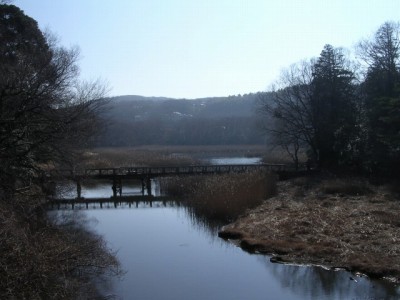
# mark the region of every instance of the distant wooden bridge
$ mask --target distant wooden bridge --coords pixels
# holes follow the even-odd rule
[[[155,178],[177,176],[202,175],[240,173],[244,173],[256,171],[272,171],[277,173],[288,170],[288,166],[284,164],[245,164],[239,165],[203,165],[181,166],[142,167],[99,168],[94,168],[86,169],[80,172],[75,172],[71,170],[60,170],[55,174],[49,175],[53,178],[64,178],[76,182],[77,186],[77,199],[81,198],[81,181],[87,179],[109,179],[112,183],[113,197],[122,196],[122,181],[128,179],[140,180],[142,184],[142,195],[145,195],[145,190],[147,190],[147,195],[151,196],[151,180]]]

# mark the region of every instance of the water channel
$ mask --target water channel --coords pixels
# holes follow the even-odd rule
[[[225,241],[217,237],[217,231],[223,224],[197,216],[189,208],[174,202],[158,202],[151,204],[143,202],[132,206],[120,204],[116,207],[112,204],[100,206],[90,203],[89,208],[76,206],[74,210],[64,207],[71,214],[81,214],[93,222],[87,223],[90,228],[104,237],[111,249],[117,250],[117,256],[126,272],[122,279],[113,279],[113,293],[117,299],[202,299],[294,299],[400,299],[400,289],[384,281],[373,281],[363,277],[357,277],[345,271],[330,271],[320,267],[285,265],[271,263],[268,256],[249,254],[230,242]],[[88,198],[110,196],[110,185],[102,183],[83,187],[83,195]],[[123,189],[128,193],[140,193],[140,187],[133,184]],[[159,192],[155,184],[155,195]]]

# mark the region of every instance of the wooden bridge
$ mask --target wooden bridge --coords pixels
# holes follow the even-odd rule
[[[279,171],[283,171],[287,169],[287,165],[281,164],[244,164],[240,165],[203,165],[181,166],[144,167],[131,167],[109,168],[92,168],[86,169],[82,172],[74,172],[71,170],[63,170],[59,173],[67,177],[76,176],[101,179],[113,178],[115,176],[122,176],[126,178],[139,179],[145,177],[149,177],[153,178],[158,177],[163,177],[185,175],[215,174],[236,173],[240,173],[260,170]]]
[[[147,189],[147,195],[151,196],[151,180],[155,178],[162,177],[200,175],[222,174],[235,173],[243,173],[255,171],[271,171],[279,173],[288,169],[287,165],[281,164],[244,164],[242,165],[203,165],[181,166],[142,167],[99,168],[86,169],[80,172],[75,172],[71,170],[63,170],[59,171],[55,174],[49,175],[52,177],[59,177],[68,179],[77,183],[77,198],[81,198],[81,181],[87,179],[109,179],[112,183],[113,197],[122,196],[122,179],[134,179],[142,181],[142,195],[144,195]]]

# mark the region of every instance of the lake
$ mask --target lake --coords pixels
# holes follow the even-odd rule
[[[217,231],[223,224],[214,220],[209,220],[203,216],[198,216],[189,208],[174,202],[158,202],[151,204],[143,202],[136,205],[121,204],[116,207],[111,203],[102,207],[95,204],[77,206],[69,213],[82,214],[91,220],[88,226],[102,235],[112,249],[117,251],[117,255],[126,273],[121,280],[113,280],[113,294],[119,299],[229,299],[400,299],[400,290],[392,284],[382,281],[372,281],[365,277],[357,277],[346,271],[330,271],[320,267],[312,267],[275,264],[270,262],[268,256],[249,254],[230,242],[225,241],[217,237]],[[85,197],[111,196],[110,184],[102,183],[82,187]],[[132,183],[123,190],[133,194],[140,193],[140,188]],[[155,194],[158,186],[154,184]]]

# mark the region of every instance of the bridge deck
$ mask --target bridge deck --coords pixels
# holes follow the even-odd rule
[[[63,170],[59,174],[68,177],[106,178],[120,177],[137,179],[149,177],[152,178],[158,177],[175,176],[183,175],[212,174],[241,173],[259,170],[279,171],[283,171],[287,169],[287,166],[283,164],[254,164],[250,165],[204,165],[182,166],[172,166],[150,167],[131,167],[109,168],[96,168],[86,169],[82,172],[75,173],[70,170]]]

